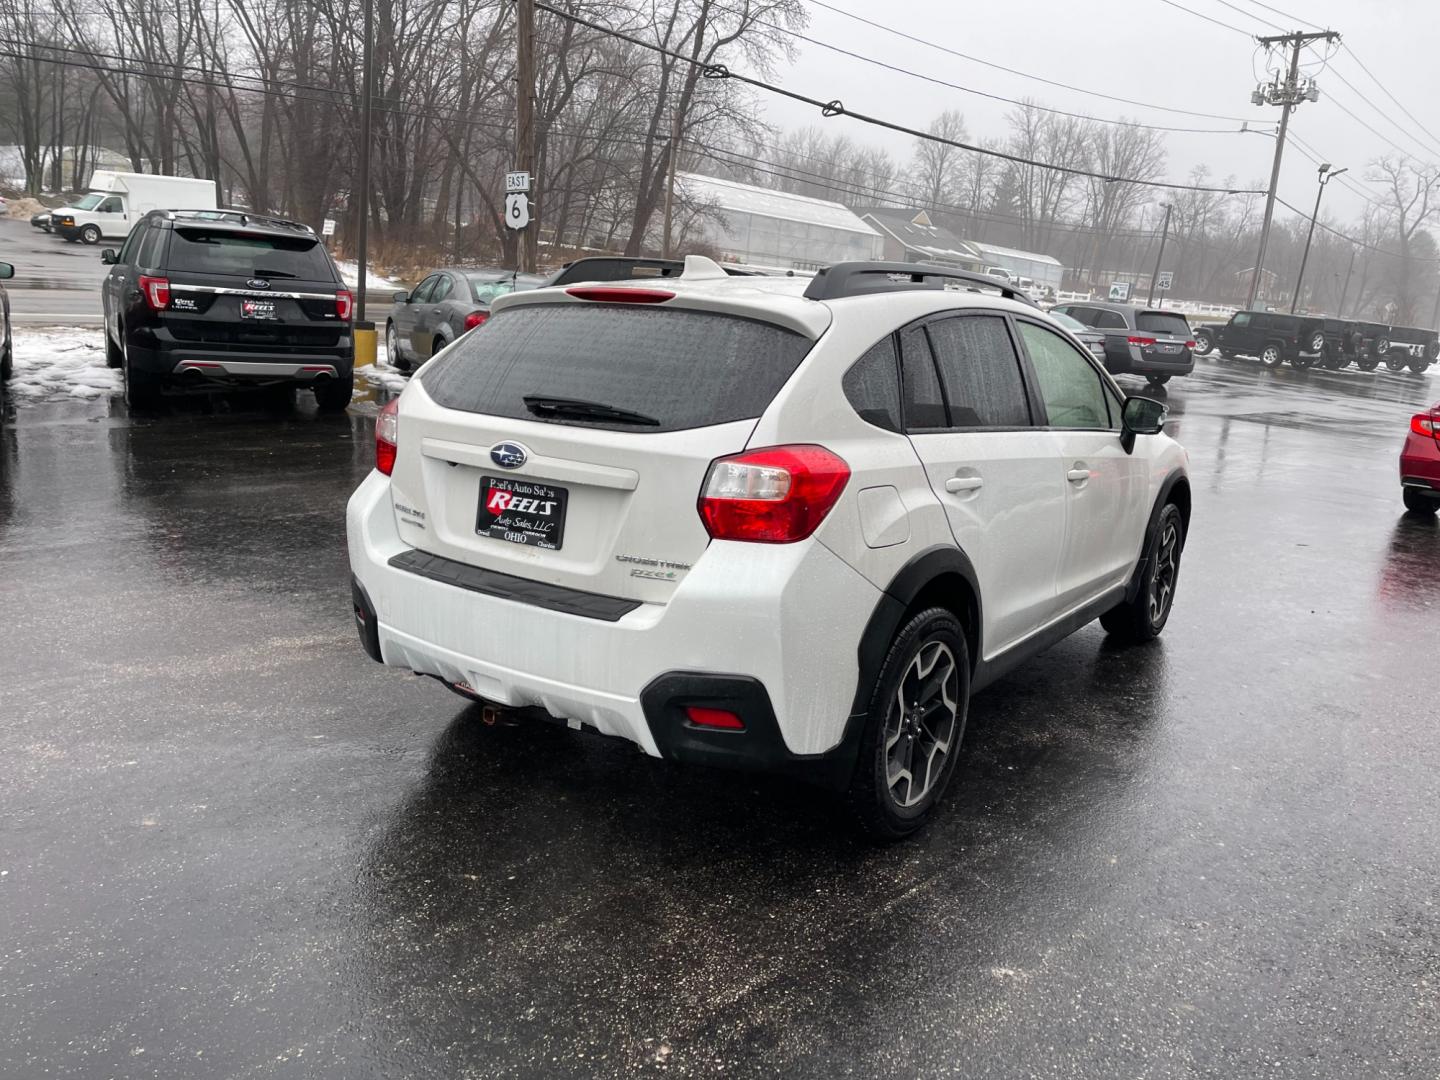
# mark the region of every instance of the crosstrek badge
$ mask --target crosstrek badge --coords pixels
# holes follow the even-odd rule
[[[558,550],[562,547],[568,489],[516,476],[505,477],[486,475],[481,478],[476,527],[477,535],[517,544],[549,550]]]

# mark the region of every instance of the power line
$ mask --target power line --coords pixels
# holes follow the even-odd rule
[[[1308,26],[1314,29],[1325,29],[1313,22],[1300,18],[1259,0],[1247,0],[1253,5],[1267,10],[1289,20],[1294,24]]]
[[[728,79],[819,108],[825,117],[846,116],[858,121],[927,141],[934,142],[1032,167],[1042,168],[1071,175],[1084,176],[1115,183],[1128,183],[1151,188],[1213,192],[1229,195],[1240,194],[1256,194],[1260,192],[1113,176],[1077,167],[1049,163],[940,136],[849,109],[838,99],[823,101],[754,77],[734,72],[723,64],[704,62],[543,3],[537,3],[536,7],[567,21],[590,28],[636,46],[702,69],[705,78]]]
[[[1172,0],[1160,0],[1160,2],[1218,26],[1232,31],[1245,37],[1253,40],[1255,35],[1223,21],[1201,13]]]
[[[1405,106],[1370,70],[1350,47],[1342,42],[1342,46],[1361,69],[1400,109],[1416,126],[1438,145],[1440,145],[1440,138],[1423,125]]]
[[[1405,156],[1411,156],[1412,151],[1404,148],[1378,131],[1371,125],[1348,108],[1331,93],[1330,98],[1333,104],[1348,116],[1397,152]]]
[[[1287,31],[1287,28],[1229,2],[1229,0],[1214,0],[1216,2],[1248,19],[1254,19],[1268,27],[1283,33]]]
[[[897,37],[961,59],[1054,87],[1132,106],[1196,117],[1245,123],[1245,118],[1189,110],[1147,102],[1087,89],[1029,73],[978,57],[905,32],[819,0],[808,0],[809,3]]]
[[[1355,238],[1322,222],[1316,222],[1318,228],[1363,249],[1369,250],[1396,259],[1407,258],[1398,253]],[[1277,197],[1276,201],[1293,213],[1306,220],[1310,220],[1310,214]],[[1412,256],[1407,257],[1412,261],[1440,264],[1440,257]]]

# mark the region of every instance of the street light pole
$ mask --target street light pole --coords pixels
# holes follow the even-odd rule
[[[1164,204],[1165,214],[1160,242],[1155,265],[1150,281],[1147,305],[1153,304],[1156,281],[1159,274],[1168,235],[1168,227],[1170,223],[1172,210],[1171,204]]]
[[[1346,274],[1336,315],[1343,320],[1345,313],[1349,287],[1357,253],[1357,248],[1352,245]]]
[[[373,62],[372,49],[373,27],[372,0],[361,0],[364,11],[362,53],[362,86],[360,148],[357,183],[358,193],[358,257],[356,315],[356,322],[365,322],[365,299],[367,287],[368,233],[372,118],[371,105],[373,94]]]
[[[1348,171],[1348,167],[1332,171],[1330,163],[1323,163],[1318,166],[1319,185],[1314,209],[1307,234],[1305,246],[1292,298],[1291,315],[1296,312],[1313,236],[1318,218],[1318,213],[1325,186],[1331,179]]]

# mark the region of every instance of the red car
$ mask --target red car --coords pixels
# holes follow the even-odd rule
[[[1405,507],[1412,512],[1433,514],[1440,509],[1440,402],[1428,412],[1412,416],[1409,435],[1400,457],[1400,474]]]

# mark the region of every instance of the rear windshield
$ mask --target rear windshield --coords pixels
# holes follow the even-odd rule
[[[506,294],[514,290],[515,286],[510,278],[499,279],[470,277],[468,280],[474,302],[489,303],[498,297]]]
[[[245,277],[291,278],[332,282],[334,277],[324,251],[315,238],[275,236],[198,228],[176,228],[169,251],[168,268],[173,271],[213,274],[241,275]]]
[[[500,312],[479,329],[463,337],[439,362],[426,366],[420,377],[428,392],[441,406],[475,413],[646,433],[681,430],[759,417],[807,353],[811,343],[805,336],[770,324],[714,313],[624,305],[536,304]],[[637,425],[597,419],[535,415],[524,402],[525,397],[569,399],[624,410],[657,420],[658,424]]]
[[[1183,338],[1189,338],[1190,329],[1187,321],[1182,315],[1157,312],[1139,312],[1136,317],[1136,326],[1139,330]]]

